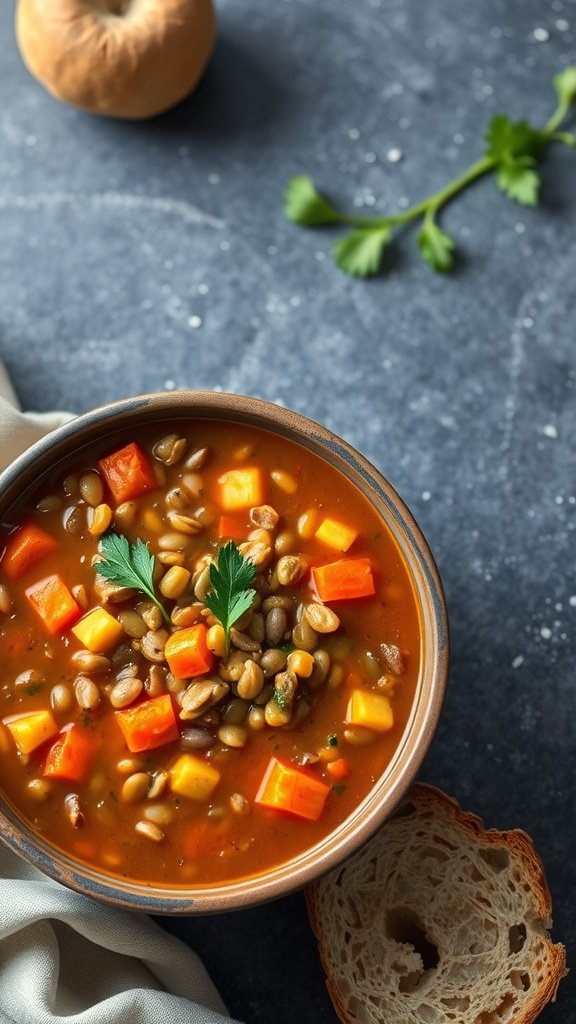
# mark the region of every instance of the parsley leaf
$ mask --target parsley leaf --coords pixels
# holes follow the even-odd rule
[[[347,225],[353,229],[333,246],[334,261],[340,270],[353,276],[364,277],[377,273],[381,265],[383,251],[394,230],[421,221],[418,242],[421,257],[437,272],[447,272],[453,268],[454,241],[437,226],[436,219],[441,210],[457,196],[485,175],[493,174],[501,191],[520,204],[531,206],[537,204],[540,180],[535,166],[550,145],[558,143],[576,149],[576,135],[564,129],[563,123],[576,104],[576,65],[564,69],[553,79],[558,104],[548,121],[538,129],[525,120],[514,121],[505,114],[498,114],[491,119],[485,138],[484,154],[441,189],[409,207],[384,216],[342,212],[329,203],[317,190],[312,180],[305,175],[290,180],[285,193],[284,210],[288,219],[309,227],[330,224]]]
[[[153,601],[160,610],[165,620],[169,623],[170,619],[164,608],[155,595],[153,578],[154,566],[154,557],[150,552],[148,545],[139,538],[132,544],[125,535],[110,533],[102,536],[100,543],[100,551],[103,558],[94,565],[95,570],[102,576],[120,586],[142,591]]]
[[[498,166],[497,173],[497,183],[499,188],[510,198],[522,205],[535,206],[538,201],[538,194],[540,183],[540,178],[537,172],[533,169],[534,159],[528,156],[512,159],[507,159]]]
[[[453,266],[453,261],[454,242],[432,219],[426,218],[418,237],[418,245],[423,258],[436,272],[443,273],[450,271]]]
[[[487,144],[485,155],[493,160],[498,164],[511,158],[519,156],[538,156],[543,146],[542,132],[534,129],[524,120],[513,123],[506,115],[498,114],[491,119],[485,138]]]
[[[341,222],[341,214],[317,191],[311,178],[307,176],[297,176],[289,180],[284,197],[284,209],[286,217],[290,220],[304,226],[315,226],[332,223]]]
[[[376,273],[380,266],[383,251],[391,235],[391,230],[388,226],[378,228],[364,228],[353,231],[337,242],[333,248],[336,265],[345,272],[353,276],[364,277]]]
[[[213,589],[206,596],[205,601],[207,606],[224,628],[227,648],[228,650],[230,629],[239,618],[250,608],[255,592],[250,586],[255,576],[256,570],[254,564],[242,556],[234,541],[228,541],[219,551],[216,563],[210,564],[210,579]]]

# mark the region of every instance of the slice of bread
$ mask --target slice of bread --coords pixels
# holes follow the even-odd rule
[[[311,924],[317,938],[328,989],[339,1017],[346,1024],[530,1024],[554,996],[565,971],[565,949],[549,939],[551,900],[542,865],[528,836],[522,831],[485,830],[479,817],[463,812],[456,802],[435,788],[417,783],[392,817],[357,855],[310,887],[306,895]]]

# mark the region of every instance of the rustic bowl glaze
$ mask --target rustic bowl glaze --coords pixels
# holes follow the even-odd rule
[[[29,489],[36,486],[42,474],[88,446],[140,425],[188,418],[208,418],[261,427],[291,439],[319,455],[352,481],[382,516],[400,548],[410,572],[421,619],[421,667],[412,711],[393,760],[368,795],[338,829],[301,855],[265,873],[238,882],[194,889],[162,887],[117,879],[90,868],[51,846],[32,830],[0,795],[0,837],[9,847],[46,874],[77,891],[126,908],[156,914],[200,914],[238,909],[286,895],[333,868],[361,846],[385,821],[413,781],[432,740],[440,715],[448,673],[449,649],[447,614],[441,582],[431,552],[413,517],[391,485],[362,455],[330,431],[297,413],[257,399],[220,393],[187,391],[146,395],[93,410],[60,428],[25,452],[0,477],[0,516]]]

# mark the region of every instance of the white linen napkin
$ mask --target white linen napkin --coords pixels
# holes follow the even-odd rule
[[[71,891],[44,876],[0,844],[0,1024],[231,1024],[227,1011],[199,958],[177,939],[164,932],[148,916],[118,910]],[[61,411],[49,414],[22,413],[5,370],[0,361],[0,470],[45,433],[73,417]]]

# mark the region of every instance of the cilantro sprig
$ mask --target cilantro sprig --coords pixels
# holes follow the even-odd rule
[[[250,587],[256,572],[253,562],[243,557],[234,541],[229,541],[219,550],[216,562],[210,565],[210,580],[213,589],[206,595],[205,601],[207,606],[223,627],[226,641],[226,650],[229,651],[230,629],[251,606],[255,591]]]
[[[306,227],[333,225],[347,226],[353,229],[333,245],[334,260],[339,269],[352,276],[367,277],[377,273],[395,229],[419,220],[422,224],[417,239],[420,254],[435,272],[445,273],[453,269],[455,244],[451,237],[438,226],[437,217],[444,206],[481,177],[493,172],[498,187],[507,197],[522,205],[533,206],[538,202],[540,179],[537,166],[549,145],[555,142],[576,149],[576,134],[563,130],[562,125],[576,104],[576,66],[571,66],[556,75],[553,82],[557,100],[556,109],[543,128],[535,128],[524,120],[515,122],[502,113],[491,118],[485,138],[486,145],[483,156],[444,188],[404,211],[384,217],[347,214],[338,209],[319,193],[310,177],[302,175],[292,178],[288,183],[284,198],[284,213],[289,220]]]
[[[132,544],[125,535],[109,533],[102,536],[100,542],[100,551],[102,559],[95,563],[94,568],[102,576],[120,586],[138,590],[146,594],[159,609],[166,622],[170,623],[170,618],[155,593],[153,577],[154,569],[154,557],[150,552],[148,545],[139,538]]]

